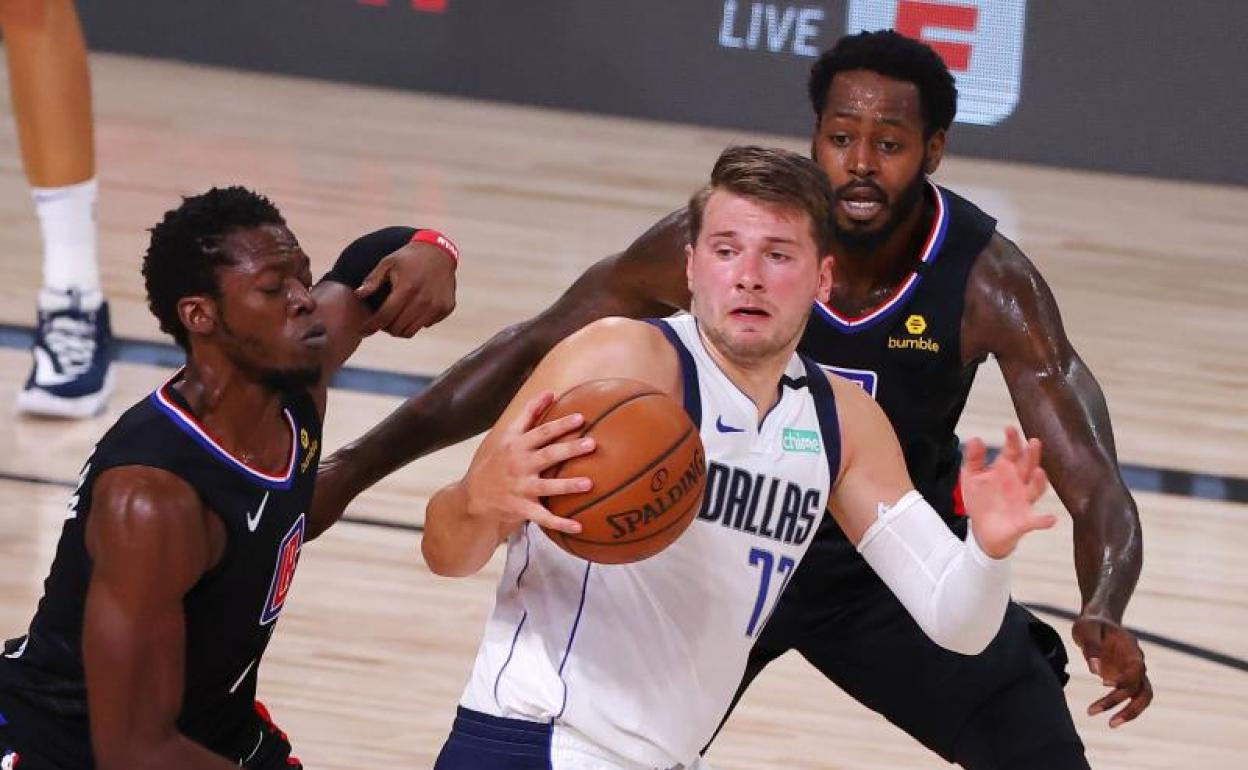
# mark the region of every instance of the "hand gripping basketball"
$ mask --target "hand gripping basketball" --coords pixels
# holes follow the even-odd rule
[[[554,395],[546,391],[527,403],[522,414],[504,428],[494,446],[475,457],[466,474],[467,508],[469,515],[497,520],[507,525],[530,520],[546,528],[575,534],[582,530],[577,521],[553,515],[540,501],[555,496],[585,492],[592,488],[592,481],[586,477],[544,478],[542,473],[568,460],[595,451],[594,438],[579,438],[572,434],[581,428],[585,419],[577,412],[542,424],[542,417],[554,400]]]
[[[976,438],[967,443],[960,484],[967,511],[972,520],[973,535],[983,552],[992,558],[1003,558],[1011,553],[1024,535],[1030,531],[1050,528],[1056,524],[1055,515],[1039,513],[1032,506],[1047,489],[1047,478],[1040,464],[1041,443],[1033,438],[1025,446],[1018,431],[1012,427],[1006,430],[1006,442],[1001,452],[991,465],[985,466],[986,450],[982,441]]]
[[[561,526],[546,531],[554,542],[570,554],[599,564],[626,564],[655,556],[680,538],[698,514],[706,481],[706,462],[701,436],[680,402],[650,384],[631,379],[617,378],[588,381],[566,391],[542,418],[555,425],[567,415],[580,413],[585,421],[579,434],[597,439],[595,451],[551,467],[544,475],[593,479],[593,491],[563,494],[543,500],[545,507],[565,521],[576,521],[582,526],[579,534]]]

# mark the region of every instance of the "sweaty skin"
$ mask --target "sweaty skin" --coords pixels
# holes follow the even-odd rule
[[[1106,402],[1100,387],[1067,338],[1052,292],[1029,260],[1008,240],[995,233],[969,273],[962,324],[962,362],[967,365],[996,356],[1026,435],[1039,438],[1045,446],[1044,467],[1073,520],[1075,563],[1083,603],[1072,632],[1094,673],[1115,689],[1089,707],[1093,715],[1128,702],[1109,722],[1114,728],[1138,716],[1153,699],[1141,649],[1121,620],[1142,566],[1141,533],[1137,509],[1120,475]],[[541,357],[563,338],[599,318],[660,316],[688,306],[683,250],[687,235],[687,213],[682,209],[663,218],[624,251],[592,265],[553,305],[535,317],[505,329],[449,369],[362,438],[324,461],[313,505],[328,518],[339,516],[355,495],[411,460],[487,430]],[[915,85],[865,71],[852,71],[833,78],[824,112],[816,126],[811,146],[842,201],[869,197],[883,206],[837,207],[837,224],[844,242],[836,249],[830,305],[850,316],[877,305],[911,269],[934,212],[926,198],[903,216],[893,217],[915,183],[936,171],[944,150],[944,130],[925,136]]]
[[[226,532],[222,521],[184,480],[162,469],[123,465],[100,474],[84,534],[93,565],[85,606],[83,652],[94,753],[98,768],[224,770],[236,765],[182,735],[176,727],[183,700],[186,636],[185,595],[225,556]],[[400,335],[410,327],[407,320],[378,323],[360,297],[367,293],[326,281],[312,287],[308,259],[286,227],[265,225],[233,231],[224,239],[236,263],[219,271],[222,298],[189,297],[179,301],[179,314],[194,342],[184,379],[176,385],[201,420],[228,451],[260,468],[278,472],[285,462],[292,438],[281,414],[282,394],[258,381],[255,367],[260,363],[287,369],[319,368],[319,375],[309,388],[320,414],[324,414],[328,382],[360,343],[369,325]],[[411,244],[388,258],[384,267],[392,284],[391,307],[421,306],[420,315],[432,318],[453,305],[453,278],[438,277],[432,294],[411,279],[450,270],[449,262],[436,248]],[[310,512],[307,540],[315,538],[337,519]]]

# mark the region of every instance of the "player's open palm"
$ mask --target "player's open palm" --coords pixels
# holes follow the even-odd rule
[[[981,549],[992,558],[1003,558],[1012,552],[1021,538],[1030,531],[1051,528],[1056,522],[1056,516],[1035,511],[1033,504],[1043,493],[1048,483],[1040,465],[1040,443],[1034,440],[1024,446],[1018,431],[1007,430],[1005,447],[991,464],[986,464],[986,449],[982,441],[974,438],[967,443],[960,484],[966,509],[973,522],[973,533]]]
[[[587,478],[546,478],[544,472],[570,459],[594,451],[594,439],[571,436],[583,423],[583,416],[577,413],[543,423],[540,418],[554,400],[553,393],[543,393],[525,405],[523,412],[479,448],[465,476],[468,514],[499,520],[504,525],[530,520],[544,527],[574,534],[582,529],[578,522],[553,515],[540,501],[547,497],[588,491],[593,483]]]

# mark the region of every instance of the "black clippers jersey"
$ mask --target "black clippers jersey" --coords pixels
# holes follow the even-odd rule
[[[936,204],[936,216],[920,257],[919,266],[884,303],[862,317],[848,318],[824,305],[815,306],[799,349],[828,369],[856,382],[870,393],[889,418],[899,438],[911,476],[919,492],[951,523],[960,504],[954,501],[961,457],[955,430],[978,366],[962,364],[960,333],[967,280],[976,257],[986,248],[997,222],[971,203],[947,190],[929,183],[929,199]],[[842,538],[839,527],[824,527]]]
[[[201,425],[171,385],[176,378],[128,410],[102,438],[81,473],[37,611],[26,636],[7,642],[0,663],[0,708],[37,720],[56,720],[67,733],[88,740],[84,675],[81,653],[83,616],[91,563],[83,541],[94,482],[105,469],[139,464],[165,470],[185,480],[223,523],[228,539],[220,563],[204,575],[184,598],[186,624],[185,691],[178,727],[186,736],[224,755],[231,740],[252,714],[258,664],[285,603],[302,546],[317,468],[322,426],[312,399],[305,393],[286,397],[284,413],[292,436],[286,470],[276,477],[254,469],[226,452]],[[72,755],[86,756],[68,745]]]

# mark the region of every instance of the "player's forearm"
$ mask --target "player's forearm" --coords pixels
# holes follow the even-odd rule
[[[1142,533],[1135,503],[1120,482],[1097,488],[1087,498],[1068,505],[1074,522],[1074,561],[1082,599],[1082,613],[1105,616],[1120,624],[1127,605],[1132,595],[1142,568]]]
[[[461,481],[440,489],[431,499],[426,510],[425,525],[421,548],[425,562],[435,574],[450,577],[463,577],[476,573],[488,562],[499,542],[499,525],[497,521],[469,514],[466,489]]]
[[[981,652],[997,634],[1009,601],[1010,571],[1008,558],[994,559],[985,554],[972,535],[964,542],[955,537],[928,503],[916,492],[910,492],[890,508],[884,511],[856,545],[859,551],[927,635],[936,643],[955,652],[971,655]]]
[[[1071,515],[1074,526],[1074,561],[1085,613],[1104,615],[1119,623],[1132,594],[1142,566],[1142,535],[1137,508],[1124,484],[1117,463],[1112,426],[1104,396],[1096,380],[1078,357],[1072,355],[1060,375],[1041,380],[1035,394],[1014,400],[1027,434],[1039,436],[1044,443],[1045,467],[1055,491]]]
[[[525,322],[499,332],[485,344],[456,363],[421,392],[409,398],[381,422],[357,440],[339,450],[331,460],[341,483],[348,486],[351,498],[413,460],[481,433],[491,426],[544,353],[558,340],[549,340],[530,329],[532,322]]]

